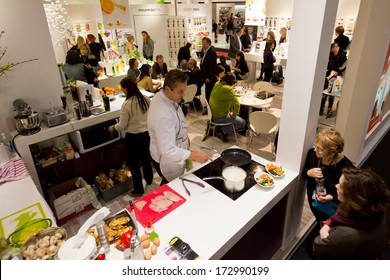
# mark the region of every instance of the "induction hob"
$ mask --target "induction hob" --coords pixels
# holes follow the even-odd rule
[[[245,185],[243,190],[239,191],[233,191],[226,189],[224,181],[219,179],[215,179],[207,180],[207,183],[233,200],[236,200],[248,190],[257,183],[254,178],[254,174],[259,171],[265,171],[265,167],[259,163],[252,160],[246,166],[240,167],[245,170],[247,174],[245,181]],[[206,177],[217,176],[222,176],[222,170],[228,166],[224,164],[221,158],[219,158],[206,165],[193,173],[195,175],[201,179]]]

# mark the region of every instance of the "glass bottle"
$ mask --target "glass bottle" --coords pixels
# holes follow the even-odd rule
[[[87,105],[90,107],[94,106],[93,105],[93,98],[91,93],[89,93],[89,90],[86,90],[86,97]]]
[[[104,107],[106,111],[110,111],[110,102],[109,98],[106,94],[105,90],[102,91],[104,91],[103,98]]]
[[[134,229],[133,234],[133,235],[131,239],[130,252],[131,250],[131,259],[134,260],[144,260],[144,253],[141,244],[140,239],[138,235],[138,231]]]

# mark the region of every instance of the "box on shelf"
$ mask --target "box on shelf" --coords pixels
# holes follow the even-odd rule
[[[84,181],[85,184],[87,184],[80,176],[69,181],[49,189],[48,191],[50,204],[56,216],[59,225],[63,225],[70,220],[92,209],[93,209],[87,190],[83,187],[77,188],[76,182],[80,179]]]
[[[107,202],[133,189],[133,182],[132,178],[131,178],[123,182],[119,183],[118,183],[107,189],[102,189],[97,183],[99,193],[105,202]]]

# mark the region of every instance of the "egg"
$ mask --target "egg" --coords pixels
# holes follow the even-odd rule
[[[144,253],[144,256],[145,260],[150,260],[152,257],[152,253],[148,250],[147,249]]]
[[[157,248],[160,244],[160,239],[157,237],[153,239],[153,244],[157,246]]]
[[[142,240],[141,244],[144,249],[145,249],[149,248],[150,244],[150,242],[148,239],[143,241]]]
[[[149,236],[146,234],[145,234],[141,236],[141,242],[142,242],[148,239]]]
[[[151,250],[152,255],[155,255],[157,252],[157,246],[153,244],[151,247],[150,252]]]

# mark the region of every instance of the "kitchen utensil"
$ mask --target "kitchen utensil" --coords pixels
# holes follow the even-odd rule
[[[221,154],[221,158],[222,160],[226,165],[235,166],[241,167],[246,165],[250,163],[251,159],[251,157],[250,153],[242,149],[236,148],[232,148],[230,149],[224,150]]]
[[[215,176],[207,177],[203,178],[204,181],[209,180],[215,179],[219,179],[224,180],[225,185],[226,189],[227,189],[233,192],[234,191],[240,191],[244,189],[245,185],[245,179],[247,175],[245,171],[241,168],[236,166],[231,166],[224,168],[222,172],[222,177],[220,176]]]
[[[191,195],[191,193],[190,192],[185,185],[184,181],[185,180],[181,179],[182,184],[186,192],[190,197]]]
[[[42,117],[48,127],[50,127],[58,125],[65,123],[69,121],[64,110],[59,108],[52,108],[48,110],[44,112],[43,111]]]
[[[145,228],[146,228],[148,221],[152,224],[154,224],[162,218],[171,212],[185,202],[186,202],[186,199],[171,188],[168,185],[164,184],[153,191],[133,202],[134,206],[135,214],[138,222]],[[156,212],[150,209],[149,205],[152,203],[152,199],[154,199],[158,196],[163,195],[167,192],[170,192],[179,197],[181,199],[178,201],[173,203],[169,206],[167,210],[160,212]],[[137,207],[138,202],[144,203],[145,201],[145,205],[141,208]],[[130,212],[129,206],[125,207]]]
[[[179,176],[179,180],[180,179],[184,181],[190,182],[196,184],[201,187],[204,188],[205,188],[205,185],[203,183],[191,180],[183,177],[184,176]]]

